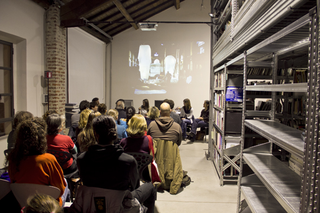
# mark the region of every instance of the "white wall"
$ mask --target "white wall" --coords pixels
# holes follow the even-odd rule
[[[182,106],[183,99],[190,98],[196,117],[198,117],[202,109],[203,101],[209,99],[210,65],[210,26],[203,24],[167,24],[159,23],[156,32],[144,32],[131,28],[113,38],[112,44],[107,47],[112,54],[111,77],[111,107],[115,107],[115,101],[120,98],[127,99],[133,99],[136,110],[141,105],[144,98],[148,98],[151,106],[154,106],[154,100],[161,100],[168,98],[175,101],[175,106]],[[161,55],[177,55],[177,51],[185,54],[183,66],[180,71],[181,73],[187,70],[192,74],[192,82],[188,85],[185,79],[179,79],[179,84],[166,84],[165,86],[142,84],[139,79],[139,67],[129,67],[129,50],[137,58],[140,44],[151,45],[153,49],[161,49],[160,43],[166,46],[162,51]],[[179,11],[172,7],[161,13],[151,18],[150,21],[181,21],[204,22],[209,22],[210,18],[208,14],[210,10],[210,1],[204,1],[204,7],[201,8],[201,1],[187,0],[182,2]],[[136,95],[134,90],[141,88],[149,87],[152,88],[164,88],[166,94],[150,94]],[[201,55],[197,54],[197,41],[201,41],[205,42],[204,46],[205,52]],[[191,72],[189,66],[194,66]],[[190,57],[191,47],[192,49],[192,57]],[[175,49],[170,51],[171,46]],[[195,64],[190,65],[190,61]],[[154,52],[151,53],[153,58]],[[107,69],[111,69],[108,65]]]
[[[16,111],[27,110],[34,114],[36,116],[41,116],[43,113],[43,109],[41,97],[43,90],[41,86],[41,77],[44,71],[45,65],[44,59],[45,55],[44,41],[44,18],[45,10],[30,0],[0,0],[0,39],[6,41],[14,43],[14,106]],[[0,150],[6,149],[7,144],[6,137],[0,137]],[[3,154],[0,154],[0,166],[4,160]]]
[[[106,44],[82,30],[78,28],[68,28],[68,55],[69,77],[69,102],[79,104],[83,100],[87,100],[91,103],[92,98],[97,97],[99,98],[100,103],[105,103],[105,91],[104,87],[105,83],[105,76]]]

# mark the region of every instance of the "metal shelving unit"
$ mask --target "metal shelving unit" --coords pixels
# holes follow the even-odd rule
[[[241,146],[234,151],[241,153],[228,164],[238,166],[240,170],[238,182],[239,192],[237,212],[319,212],[320,180],[320,108],[319,104],[320,96],[319,48],[320,32],[319,28],[320,8],[320,1],[300,0],[289,0],[285,1],[277,0],[268,1],[264,0],[247,1],[236,14],[231,12],[233,20],[232,33],[227,30],[214,47],[212,56],[213,64],[215,68],[212,73],[222,72],[229,73],[226,69],[230,67],[230,74],[240,74],[239,66],[243,66],[243,100],[250,98],[255,98],[257,94],[261,94],[261,97],[270,98],[271,102],[271,111],[263,111],[247,110],[244,103],[242,107],[242,117]],[[277,76],[279,67],[289,68],[284,61],[292,60],[288,58],[293,58],[291,67],[303,67],[308,57],[307,83],[290,83],[296,79],[288,74]],[[303,159],[303,168],[300,173],[289,168],[288,163],[280,160],[273,153],[273,147],[278,147],[281,151],[285,150],[299,159]],[[303,121],[305,115],[305,136],[302,136],[301,131],[279,123],[278,119],[286,120],[292,118]],[[255,137],[254,133],[257,133],[269,142],[244,149],[244,143],[247,137]],[[252,76],[248,75],[248,67],[272,67],[272,75]],[[306,100],[305,111],[293,114],[292,107],[296,98]],[[272,79],[272,84],[247,85],[247,79]],[[283,103],[283,108],[292,106],[290,112],[282,110],[282,114],[277,113],[276,102],[279,98]],[[254,175],[243,174],[244,163],[250,168]],[[287,8],[294,8],[302,13],[294,20],[295,14]],[[254,93],[246,94],[247,91],[261,91],[270,93]],[[255,132],[246,134],[246,128]],[[247,203],[249,207],[241,206],[242,202]],[[281,26],[282,22],[286,27],[272,29]],[[239,50],[244,53],[236,56]],[[209,156],[212,156],[211,151],[209,148]],[[318,10],[311,7],[318,6]],[[301,65],[301,60],[305,60]]]

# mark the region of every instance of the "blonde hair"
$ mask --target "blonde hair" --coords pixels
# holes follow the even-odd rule
[[[80,113],[80,117],[78,127],[80,129],[82,129],[86,127],[88,119],[89,116],[92,111],[89,109],[85,109]]]
[[[112,116],[114,120],[117,121],[118,119],[118,114],[119,114],[117,110],[113,109],[109,109],[107,113],[107,115],[111,116],[111,118]]]
[[[143,136],[147,130],[147,124],[145,118],[140,114],[136,114],[129,120],[128,124],[127,133],[130,136]]]
[[[97,144],[94,134],[92,124],[94,118],[100,116],[101,114],[100,112],[96,112],[96,113],[93,112],[89,114],[87,124],[85,128],[80,132],[77,138],[80,148],[80,152],[84,152],[88,150],[88,148],[92,145]]]
[[[148,116],[149,118],[154,120],[155,118],[159,118],[160,114],[160,113],[159,109],[155,106],[151,107],[151,108],[148,113]]]
[[[48,195],[42,194],[35,194],[34,196],[30,196],[27,201],[27,205],[25,207],[23,211],[25,213],[63,213],[63,209],[64,208],[60,207],[59,202],[52,197]]]

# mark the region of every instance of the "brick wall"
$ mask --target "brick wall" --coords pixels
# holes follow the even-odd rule
[[[60,27],[60,8],[56,5],[52,5],[46,12],[46,67],[48,71],[52,71],[52,77],[49,81],[49,109],[53,109],[57,110],[59,114],[63,115],[65,114],[66,92],[66,30],[67,29]]]

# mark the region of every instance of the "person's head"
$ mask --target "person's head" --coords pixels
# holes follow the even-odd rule
[[[86,109],[89,109],[90,105],[90,103],[86,100],[84,100],[80,102],[79,106],[80,112],[81,112]]]
[[[88,119],[87,124],[85,128],[87,129],[92,128],[92,123],[94,118],[99,116],[102,114],[99,112],[91,112],[88,117]]]
[[[164,104],[163,102],[160,106],[160,113],[161,117],[170,117],[170,113],[171,111],[170,106],[169,104],[164,102]]]
[[[147,132],[147,124],[145,118],[140,114],[135,114],[130,120],[128,123],[128,125],[127,132],[129,136],[131,136],[142,137],[145,133],[146,130]]]
[[[136,111],[134,107],[132,106],[131,106],[127,108],[126,111],[127,118],[125,119],[127,119],[126,122],[128,123],[132,116],[135,115]]]
[[[88,118],[90,114],[92,111],[90,109],[87,109],[83,110],[80,114],[79,123],[78,128],[81,129],[85,128],[87,124]]]
[[[25,207],[23,211],[25,213],[64,213],[63,208],[61,208],[58,201],[49,195],[41,194],[35,194],[34,196],[30,196],[27,201],[27,205]]]
[[[189,110],[191,109],[191,103],[189,99],[187,98],[183,100],[184,105],[188,111]]]
[[[117,110],[113,109],[109,109],[107,115],[108,115],[112,117],[113,117],[113,118],[116,122],[118,119],[118,114],[119,114]]]
[[[209,108],[209,100],[205,100],[203,106],[206,110]]]
[[[100,105],[96,102],[90,102],[90,109],[94,111],[95,112],[99,111],[98,110],[98,105]]]
[[[49,115],[54,114],[60,114],[56,111],[58,110],[51,110],[53,109],[46,111],[46,113],[42,116],[44,120],[45,121],[46,121]]]
[[[159,117],[160,116],[160,112],[158,108],[156,106],[152,106],[154,107],[151,107],[150,111],[149,109],[148,117],[153,120]]]
[[[99,103],[98,110],[102,115],[105,115],[107,110],[107,108],[105,104],[104,103],[101,103],[100,105]]]
[[[125,104],[123,99],[119,99],[116,103],[116,109],[124,109],[125,108]]]
[[[60,115],[58,114],[52,114],[48,116],[46,120],[47,126],[47,134],[50,135],[55,135],[59,133],[62,129],[62,120]]]
[[[13,123],[13,129],[16,129],[19,124],[23,121],[28,120],[26,119],[31,119],[33,118],[33,114],[27,111],[19,111],[21,112],[17,112],[14,118]]]
[[[20,123],[17,127],[15,134],[16,139],[14,148],[9,154],[7,161],[7,163],[12,164],[18,170],[21,160],[28,156],[35,155],[40,155],[46,153],[47,149],[46,130],[46,124],[43,119],[38,117],[33,117],[35,118],[25,120]]]
[[[142,105],[144,109],[149,110],[149,103],[148,99],[144,99],[143,101],[143,105]]]
[[[95,102],[99,105],[100,104],[99,99],[100,98],[96,97],[92,99],[92,102]]]
[[[96,139],[98,143],[99,144],[104,145],[108,145],[113,144],[113,143],[117,138],[117,132],[115,120],[110,116],[102,115],[93,119],[93,128]]]
[[[169,99],[166,99],[163,101],[169,104],[171,109],[175,108],[174,107],[174,101]]]

